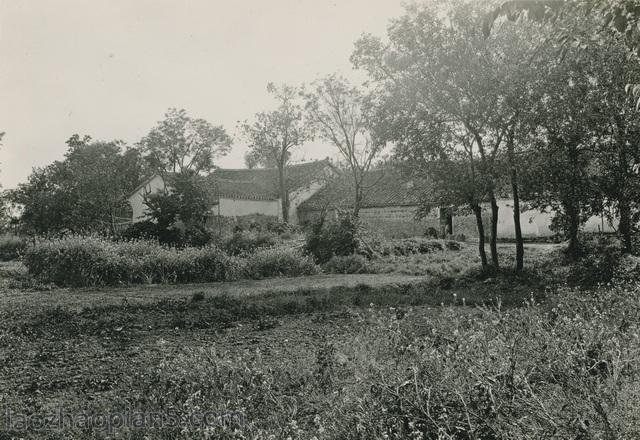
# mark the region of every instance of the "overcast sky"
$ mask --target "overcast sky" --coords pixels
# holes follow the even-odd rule
[[[402,14],[401,0],[30,0],[0,0],[0,131],[6,131],[0,154],[0,181],[5,189],[25,180],[33,166],[42,166],[62,158],[66,149],[65,140],[75,133],[86,134],[101,140],[121,139],[131,144],[137,142],[161,118],[168,107],[185,108],[190,115],[223,125],[233,135],[238,120],[250,119],[254,113],[271,108],[273,103],[266,91],[267,82],[299,84],[336,71],[358,82],[365,77],[352,69],[349,59],[355,41],[364,31],[384,35],[389,18]],[[335,155],[334,149],[320,145],[309,145],[296,158],[305,160]],[[226,167],[243,167],[245,145],[237,141],[233,151],[219,163]]]

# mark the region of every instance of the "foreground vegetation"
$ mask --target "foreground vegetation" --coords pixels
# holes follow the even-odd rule
[[[294,439],[445,438],[458,439],[531,438],[636,438],[640,433],[640,362],[640,286],[629,282],[637,273],[615,271],[614,285],[579,290],[561,286],[572,269],[563,269],[562,253],[547,246],[528,249],[530,272],[520,275],[500,273],[490,277],[478,271],[474,248],[459,251],[387,257],[392,274],[393,259],[410,258],[427,271],[440,266],[448,254],[451,268],[466,258],[470,259],[461,274],[441,273],[420,279],[395,275],[373,276],[355,275],[322,275],[313,285],[291,279],[276,283],[270,280],[186,286],[43,292],[5,291],[1,304],[0,341],[0,380],[4,408],[0,438],[290,438]],[[84,425],[32,425],[42,417],[59,415],[59,411],[88,419]],[[121,418],[155,414],[165,417],[136,424]],[[359,284],[328,283],[333,277],[357,277]],[[511,246],[499,248],[504,258],[513,257]]]

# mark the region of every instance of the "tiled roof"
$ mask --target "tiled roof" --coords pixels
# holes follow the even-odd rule
[[[279,199],[278,180],[278,169],[253,168],[255,169],[218,169],[209,175],[201,177],[213,191],[213,197],[218,197],[248,200],[275,200]],[[310,162],[290,165],[287,169],[287,180],[289,191],[294,191],[308,186],[320,177],[327,168],[331,166],[329,160],[321,160]],[[131,194],[134,194],[151,181],[155,176],[154,174],[142,182]],[[166,177],[170,179],[174,173],[170,173]]]
[[[279,198],[278,179],[278,173],[277,169],[254,168],[256,169],[218,169],[207,177],[214,188],[219,188],[219,197],[249,200],[275,200]],[[311,162],[291,165],[287,169],[287,185],[290,192],[308,186],[321,175],[329,165],[329,160]]]
[[[398,206],[415,206],[419,203],[421,186],[402,176],[399,171],[390,168],[370,171],[364,180],[364,194],[362,208]],[[334,179],[326,186],[299,205],[298,209],[304,211],[310,211],[331,208],[349,208],[353,202],[353,195],[352,186],[349,176],[344,175]]]

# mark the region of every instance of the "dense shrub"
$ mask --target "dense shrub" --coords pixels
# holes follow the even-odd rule
[[[275,236],[272,233],[260,231],[238,231],[223,241],[223,249],[228,253],[232,255],[238,255],[244,253],[251,252],[259,248],[273,246],[276,242]]]
[[[180,221],[175,222],[169,226],[162,228],[155,223],[149,220],[145,220],[132,224],[120,234],[120,238],[127,240],[156,240],[163,244],[174,246],[204,246],[210,243],[212,239],[212,233],[203,226],[195,224],[186,224]]]
[[[158,229],[157,224],[149,220],[145,220],[130,224],[120,235],[121,238],[127,240],[133,240],[156,239],[158,238]]]
[[[243,273],[245,277],[256,279],[278,276],[290,277],[315,274],[319,272],[318,266],[307,256],[302,254],[300,251],[283,247],[277,247],[277,248],[261,249],[246,257],[243,262]]]
[[[12,235],[4,235],[0,237],[0,261],[8,261],[17,259],[23,252],[27,246],[27,240],[23,237]]]
[[[312,225],[307,234],[305,248],[307,252],[313,256],[318,263],[324,263],[330,260],[334,256],[345,256],[354,254],[360,249],[358,236],[362,228],[357,218],[347,213],[340,213],[338,218],[327,221],[323,219]]]
[[[640,257],[628,254],[621,257],[614,271],[614,276],[613,281],[617,283],[627,283],[640,281]]]
[[[407,255],[426,254],[432,253],[437,251],[450,250],[460,250],[462,246],[458,242],[450,240],[441,240],[422,238],[415,237],[417,238],[411,238],[387,241],[380,246],[380,253],[384,255],[407,256]]]
[[[239,266],[235,258],[227,256],[223,251],[215,247],[177,249],[164,247],[151,242],[136,241],[130,242],[115,242],[93,237],[70,237],[65,239],[41,241],[26,251],[24,261],[31,275],[44,282],[51,282],[61,286],[80,286],[113,285],[135,283],[205,282],[222,281],[235,277]]]
[[[369,271],[368,266],[368,261],[364,256],[356,254],[345,256],[333,256],[328,262],[323,265],[323,271],[330,273],[351,274],[362,273],[366,273]]]
[[[589,239],[585,239],[581,251],[581,255],[579,259],[571,264],[568,278],[568,282],[573,285],[577,285],[585,287],[591,287],[598,284],[607,283],[612,280],[621,261],[622,253],[622,247],[619,241],[611,237],[596,237]]]

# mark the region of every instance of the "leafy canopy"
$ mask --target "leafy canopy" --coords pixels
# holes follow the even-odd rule
[[[215,126],[203,119],[195,119],[188,116],[185,110],[181,109],[170,108],[165,115],[165,119],[159,122],[139,143],[139,147],[152,167],[160,173],[169,172],[183,172],[192,171],[196,173],[211,171],[214,167],[214,160],[218,157],[226,154],[231,148],[232,140],[222,126]]]

